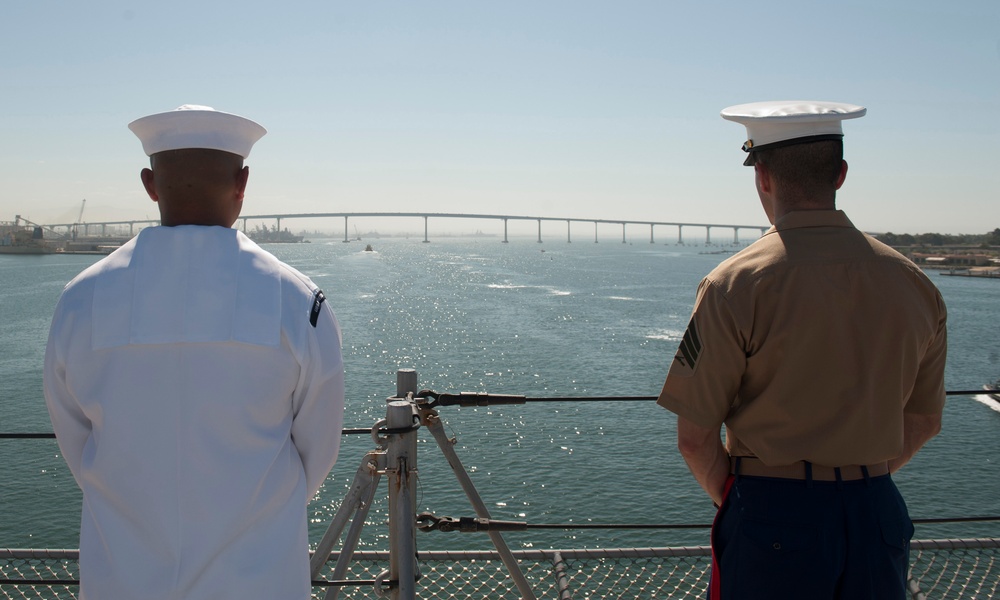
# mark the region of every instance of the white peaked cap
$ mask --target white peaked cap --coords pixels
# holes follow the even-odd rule
[[[140,139],[145,153],[150,156],[159,152],[183,149],[209,149],[227,152],[247,158],[254,143],[266,134],[266,129],[252,120],[233,114],[217,111],[211,107],[196,105],[183,105],[172,111],[155,114],[140,118],[130,123],[128,127]]]
[[[866,107],[843,103],[808,101],[770,101],[737,105],[722,109],[721,116],[725,119],[743,124],[747,131],[747,141],[742,149],[749,153],[744,165],[753,165],[753,151],[782,146],[831,139],[843,139],[842,120],[863,117],[866,113]]]

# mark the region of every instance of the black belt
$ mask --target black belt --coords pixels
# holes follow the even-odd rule
[[[847,465],[836,467],[831,467],[800,461],[788,465],[768,466],[757,457],[731,457],[731,463],[730,473],[736,475],[801,480],[830,481],[849,481],[858,480],[885,475],[889,473],[888,463],[884,462],[868,465]]]

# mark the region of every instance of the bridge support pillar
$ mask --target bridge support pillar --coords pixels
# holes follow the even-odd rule
[[[538,234],[537,243],[542,243],[542,232],[541,227],[542,229],[542,222],[540,218],[537,222]]]
[[[654,226],[651,222],[650,227],[650,244],[654,244]]]
[[[626,225],[623,221],[622,226],[622,243],[625,244],[626,242]]]
[[[345,214],[344,219],[344,236],[343,243],[347,243],[349,242],[348,231],[348,218]]]
[[[711,245],[711,239],[710,234],[711,230],[711,226],[706,226],[706,246]]]
[[[502,242],[504,244],[508,243],[508,219],[504,217],[503,221],[504,225],[504,236]]]
[[[739,243],[739,227],[734,227],[734,232],[733,245],[738,245]]]
[[[429,217],[425,216],[423,217],[424,221],[424,236],[423,243],[429,243],[428,234],[428,218]]]
[[[598,234],[597,230],[598,228],[598,224],[596,220],[594,223],[594,244],[598,243]]]
[[[571,223],[570,220],[567,220],[567,243],[571,243],[570,226]]]
[[[677,243],[678,245],[682,245],[684,244],[682,234],[683,229],[683,225],[678,225],[678,234]]]

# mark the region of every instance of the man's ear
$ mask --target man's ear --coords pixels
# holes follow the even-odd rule
[[[842,187],[843,183],[845,182],[848,169],[848,165],[846,160],[842,160],[841,170],[837,180],[835,189],[838,190]]]
[[[237,172],[236,179],[236,183],[237,197],[241,200],[243,199],[249,175],[249,166],[244,166],[241,170]]]
[[[770,172],[766,165],[758,162],[754,164],[754,168],[759,188],[761,192],[770,193],[773,191],[773,182],[771,178]]]
[[[155,177],[153,171],[148,168],[143,168],[140,174],[140,177],[144,187],[151,200],[157,203],[159,199],[155,187]]]

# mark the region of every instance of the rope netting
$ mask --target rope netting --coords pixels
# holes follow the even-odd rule
[[[911,551],[910,589],[913,600],[936,599],[997,598],[1000,591],[1000,538],[983,538],[968,540],[920,540],[912,542]]]
[[[577,550],[525,550],[512,552],[538,598],[554,599],[575,598],[659,598],[681,600],[704,598],[708,583],[710,552],[707,547],[690,547]],[[953,540],[917,540],[912,543],[910,593],[912,600],[994,598],[1000,591],[1000,538]],[[426,599],[479,598],[515,600],[520,597],[496,551],[430,551],[417,553],[420,578],[416,585],[417,597]],[[76,599],[77,550],[0,550],[0,599]],[[389,553],[385,551],[355,552],[339,598],[373,598],[372,581],[388,567]],[[313,589],[313,598],[324,599],[330,585],[321,579]],[[323,577],[330,577],[337,554],[332,556]]]

